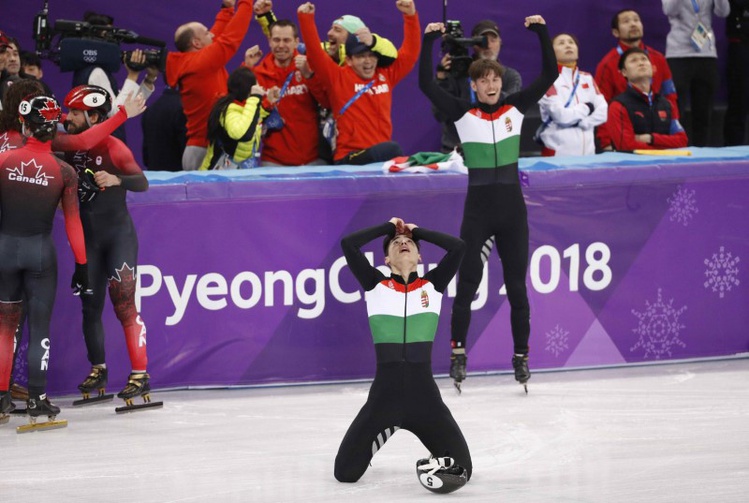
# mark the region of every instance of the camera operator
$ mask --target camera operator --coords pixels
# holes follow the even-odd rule
[[[81,85],[90,85],[102,87],[106,90],[112,100],[112,110],[116,111],[118,106],[123,104],[127,96],[141,94],[146,101],[154,91],[154,83],[158,75],[158,69],[151,67],[146,68],[146,76],[139,86],[138,81],[141,71],[136,69],[146,61],[142,50],[138,49],[131,52],[129,58],[125,60],[128,75],[120,89],[112,72],[100,66],[94,65],[88,65],[75,71],[73,75],[72,88]],[[113,17],[103,14],[87,11],[84,15],[83,21],[94,26],[113,27],[114,23]],[[116,137],[126,143],[125,129],[123,125],[112,134]]]
[[[436,72],[436,82],[440,87],[453,96],[471,101],[473,96],[470,85],[470,79],[467,71],[470,61],[454,64],[455,50],[449,50],[442,58]],[[478,45],[472,45],[473,53],[472,60],[481,59],[494,60],[498,61],[502,43],[499,27],[492,20],[482,20],[474,26],[471,33],[471,37],[486,37],[486,46]],[[441,150],[446,153],[452,151],[460,142],[454,124],[433,105],[432,109],[435,117],[442,125]],[[502,78],[503,84],[501,95],[502,100],[508,95],[519,91],[522,87],[522,80],[520,75],[516,70],[503,65],[505,72]],[[454,35],[459,37],[463,34],[459,32]]]

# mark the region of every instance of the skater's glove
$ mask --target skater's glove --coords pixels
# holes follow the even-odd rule
[[[79,295],[82,293],[88,295],[94,293],[89,288],[89,281],[87,264],[81,264],[75,263],[75,270],[71,282],[71,286],[74,295]]]
[[[94,177],[94,171],[87,169],[79,173],[78,186],[78,195],[80,202],[90,202],[94,200],[101,190],[96,183]]]

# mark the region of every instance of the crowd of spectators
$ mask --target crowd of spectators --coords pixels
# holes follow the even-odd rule
[[[404,153],[393,134],[391,112],[393,88],[412,70],[419,52],[422,30],[414,1],[396,0],[396,7],[403,19],[403,39],[399,48],[351,13],[334,19],[321,41],[312,2],[303,3],[293,13],[287,5],[281,6],[287,18],[278,19],[271,0],[223,0],[210,29],[198,20],[175,27],[174,50],[167,54],[163,87],[142,118],[144,164],[152,170],[216,169],[219,157],[232,161],[225,166],[293,166],[315,164],[363,164],[385,161]],[[708,145],[718,78],[717,52],[713,30],[713,17],[727,18],[728,52],[728,104],[723,133],[726,145],[745,144],[748,106],[749,0],[662,0],[662,10],[672,27],[665,42],[666,55],[644,43],[645,28],[638,12],[629,8],[616,13],[610,23],[615,45],[601,58],[593,75],[576,66],[581,48],[575,33],[557,33],[553,41],[560,76],[539,102],[541,125],[534,137],[543,155],[589,155],[610,150],[653,149]],[[499,61],[502,42],[500,26],[487,18],[471,27],[470,36],[482,41],[471,46],[469,56],[458,58],[444,46],[433,74],[438,85],[454,97],[475,100],[466,66],[478,59]],[[113,114],[129,94],[140,94],[147,100],[154,91],[160,70],[150,65],[142,72],[143,52],[135,49],[126,63],[127,78],[119,85],[112,70],[92,65],[75,70],[72,85],[89,84],[104,87],[113,98]],[[0,97],[18,79],[38,79],[49,95],[54,94],[44,81],[42,61],[34,52],[24,51],[15,40],[0,32]],[[252,91],[243,98],[231,93],[226,84],[233,69],[226,66],[240,49],[253,19],[267,37],[268,49],[255,46],[245,50],[242,66],[253,80]],[[454,125],[433,107],[434,117],[442,126],[441,148],[444,153],[461,147]],[[502,65],[502,99],[522,89],[522,78],[518,70]],[[112,16],[87,11],[83,19],[95,25],[113,26]],[[233,157],[251,139],[253,162]],[[627,53],[640,63],[637,69],[626,67]],[[210,139],[208,130],[211,116],[219,127]],[[690,118],[688,139],[681,123]],[[641,120],[643,102],[650,120]]]

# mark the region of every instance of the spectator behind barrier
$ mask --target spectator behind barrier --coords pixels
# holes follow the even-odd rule
[[[678,97],[678,106],[680,117],[684,117],[688,98],[691,108],[690,127],[692,144],[696,146],[708,146],[714,98],[718,85],[718,72],[717,53],[712,26],[712,16],[727,17],[731,8],[727,0],[662,0],[663,12],[667,16],[671,26],[666,42],[666,57],[673,74],[673,79]]]
[[[453,67],[452,56],[448,51],[442,58],[437,67],[436,80],[439,86],[453,96],[469,100],[475,99],[471,89],[467,69],[468,65]],[[471,37],[486,37],[486,48],[479,45],[473,45],[473,60],[480,59],[486,59],[499,61],[499,56],[502,46],[502,41],[499,27],[492,20],[482,20],[472,28]],[[451,152],[460,142],[454,123],[448,120],[436,107],[432,105],[432,111],[435,117],[442,125],[441,148],[442,152]],[[503,65],[504,71],[502,78],[502,84],[501,99],[522,89],[522,78],[517,70]]]
[[[349,35],[354,33],[358,40],[369,46],[377,58],[377,66],[383,68],[392,64],[397,57],[397,50],[391,41],[373,33],[369,29],[359,17],[346,14],[334,20],[327,34],[327,40],[321,42],[321,46],[330,56],[332,60],[341,66],[346,66],[346,54],[345,45]],[[318,140],[318,155],[327,163],[332,163],[332,146],[335,142],[334,136],[335,122],[326,93],[317,93],[315,97],[319,105],[318,109],[320,134]],[[266,36],[270,36],[269,26],[278,20],[272,10],[272,0],[257,0],[254,7],[255,15]],[[306,53],[306,48],[304,44],[299,44],[298,49],[299,53]]]
[[[596,83],[608,103],[627,89],[627,82],[619,70],[619,61],[621,56],[628,48],[637,47],[645,51],[652,64],[653,69],[652,90],[669,100],[672,105],[672,111],[676,120],[680,118],[677,103],[677,96],[670,69],[665,57],[662,53],[643,43],[644,29],[639,13],[631,9],[625,9],[616,13],[611,19],[611,33],[618,41],[617,45],[608,52],[597,65],[595,76]],[[604,150],[612,150],[611,141],[604,123],[597,128],[598,148]]]
[[[143,115],[141,122],[143,137],[142,151],[144,164],[150,171],[182,171],[182,157],[186,144],[186,120],[178,90],[167,86],[157,100],[151,104]]]
[[[579,54],[579,46],[576,38],[572,34],[562,33],[555,36],[552,42],[559,70],[559,77],[539,102],[542,124],[539,130],[538,138],[544,146],[542,154],[546,156],[575,155],[595,155],[594,128],[607,120],[608,103],[598,89],[591,74],[579,70],[577,66]]]
[[[127,76],[120,89],[112,71],[101,66],[89,65],[74,71],[72,82],[72,88],[81,85],[94,85],[104,88],[112,100],[112,113],[116,113],[118,106],[123,104],[128,95],[142,95],[146,101],[154,91],[154,83],[158,75],[158,69],[147,67],[145,79],[138,85],[138,81],[141,72],[132,68],[128,63],[137,64],[145,62],[145,57],[141,49],[133,50],[131,58],[126,64]],[[102,14],[91,11],[86,11],[82,20],[95,26],[113,27],[115,18],[106,14]],[[125,127],[120,127],[115,131],[114,136],[126,143]]]
[[[619,66],[621,73],[627,80],[629,85],[626,91],[615,98],[609,105],[607,125],[614,148],[620,151],[632,151],[638,149],[660,149],[681,148],[687,146],[688,138],[678,119],[674,118],[672,106],[667,99],[653,91],[651,83],[653,75],[653,67],[646,52],[639,48],[630,48],[621,56]]]
[[[267,94],[267,102],[271,107],[277,102],[280,91],[277,87],[267,91],[259,86],[252,70],[243,66],[232,72],[227,83],[228,93],[217,101],[212,110],[208,120],[208,134],[209,146],[200,170],[213,169],[243,169],[259,167],[262,127],[262,119],[268,116],[268,111],[262,107],[263,97]]]
[[[254,69],[259,84],[266,89],[276,87],[280,89],[280,97],[275,110],[276,124],[267,124],[261,156],[263,165],[276,165],[294,166],[327,163],[318,157],[319,147],[318,120],[318,102],[324,95],[324,90],[319,84],[320,79],[314,78],[305,55],[299,54],[297,49],[299,42],[297,26],[289,20],[280,20],[271,24],[269,37],[270,53]]]
[[[377,57],[370,48],[353,34],[349,34],[346,43],[346,67],[339,67],[320,46],[318,33],[314,21],[314,5],[309,2],[301,5],[298,10],[301,31],[308,53],[309,63],[315,74],[328,89],[328,97],[337,124],[336,147],[334,151],[334,163],[339,164],[365,164],[384,161],[402,154],[399,144],[391,141],[392,130],[391,113],[393,87],[408,74],[417,60],[421,42],[418,16],[412,0],[397,0],[396,5],[404,20],[404,40],[394,63],[386,68],[377,67]]]
[[[182,25],[175,31],[175,44],[179,52],[169,52],[167,56],[166,79],[169,86],[179,89],[187,122],[187,146],[183,154],[182,165],[184,170],[197,170],[203,162],[208,147],[207,130],[208,118],[216,98],[226,94],[228,74],[225,66],[238,50],[245,35],[252,17],[252,0],[223,0],[222,6],[215,19],[214,25],[209,31],[201,22],[190,22]]]

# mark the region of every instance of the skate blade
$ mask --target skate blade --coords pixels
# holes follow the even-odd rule
[[[163,407],[163,402],[149,402],[140,404],[132,405],[127,405],[120,407],[115,408],[115,412],[118,414],[122,414],[139,411],[147,409],[154,409]]]
[[[108,402],[114,400],[114,394],[103,394],[105,395],[100,395],[93,397],[80,399],[72,402],[72,405],[75,407],[92,405],[97,403]]]
[[[2,414],[4,415],[0,416],[0,425],[2,425],[8,423],[10,419],[10,416],[6,414]]]
[[[43,431],[55,429],[65,428],[68,424],[68,420],[50,420],[45,422],[39,423],[30,423],[16,428],[18,434],[38,431]]]
[[[459,396],[460,395],[462,394],[461,386],[461,383],[459,382],[454,382],[454,385]]]

